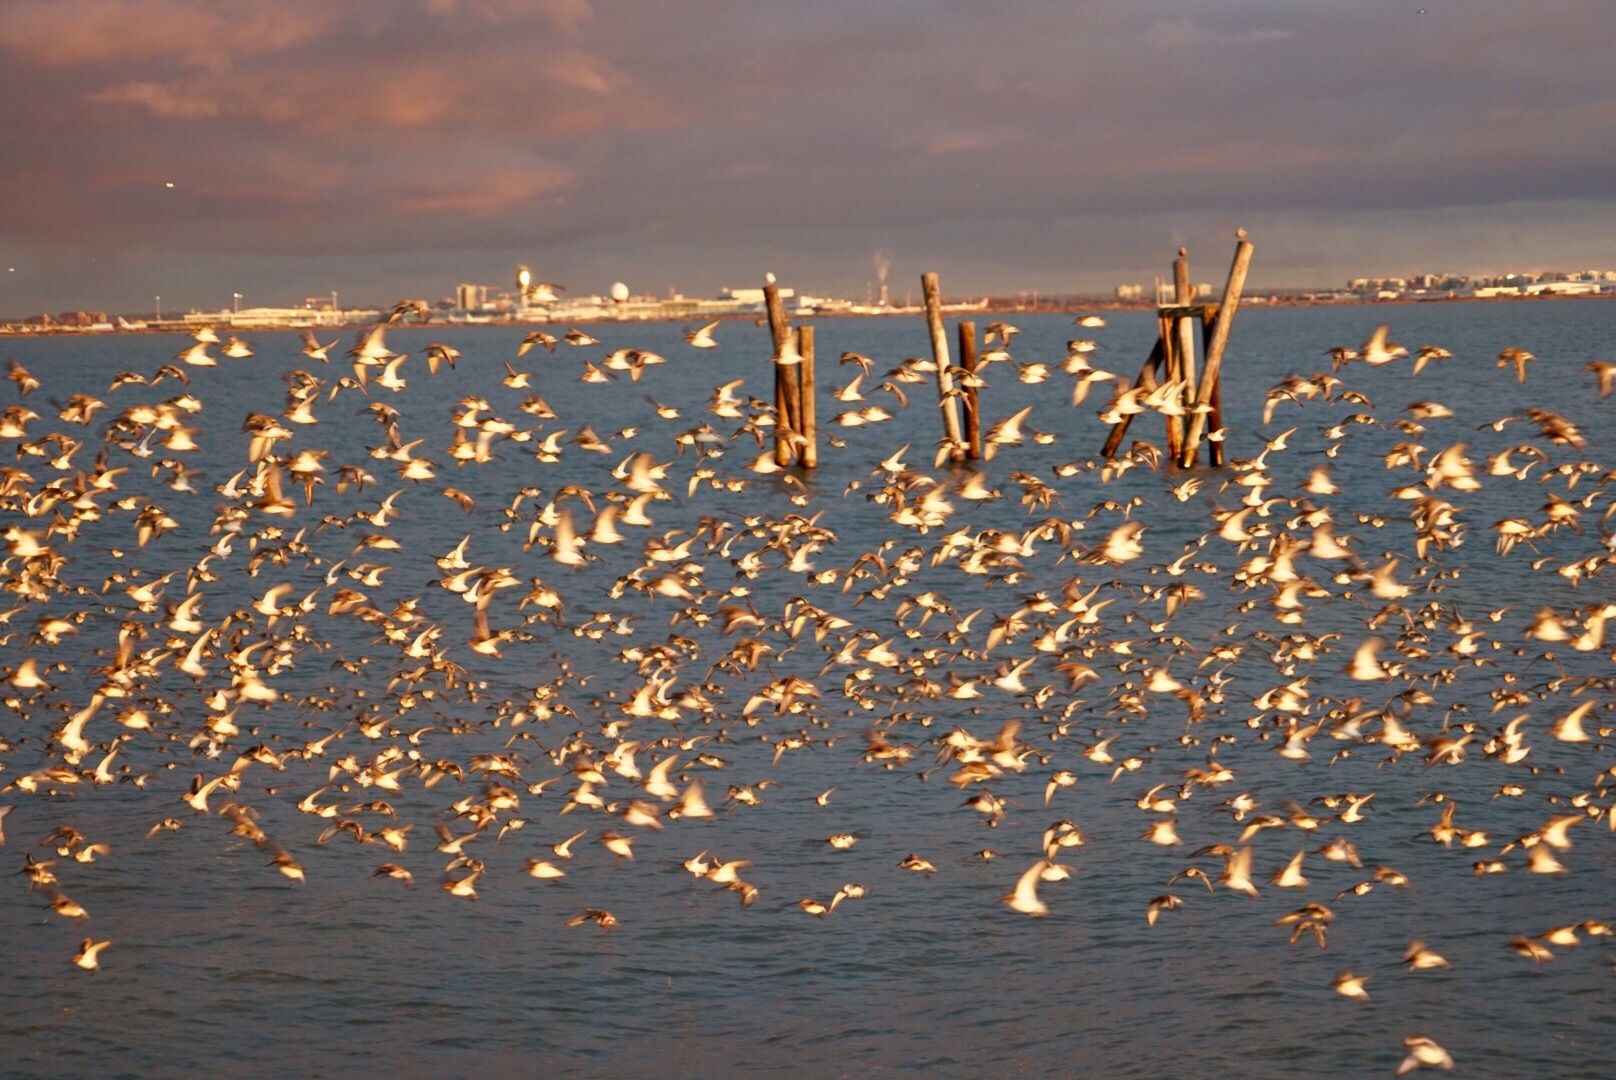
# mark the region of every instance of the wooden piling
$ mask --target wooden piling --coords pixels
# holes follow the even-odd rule
[[[1158,346],[1161,351],[1164,378],[1170,388],[1183,382],[1183,362],[1177,329],[1178,319],[1172,315],[1158,314]],[[1184,429],[1180,422],[1181,418],[1170,413],[1163,413],[1168,459],[1175,462],[1180,456],[1184,434]],[[1188,391],[1179,391],[1181,397],[1188,397]]]
[[[1133,385],[1134,389],[1142,389],[1155,384],[1154,372],[1163,362],[1164,351],[1162,338],[1158,337],[1150,355],[1142,366]],[[1131,424],[1134,414],[1125,414],[1119,422],[1113,425],[1100,455],[1108,460],[1114,457]]]
[[[1181,429],[1187,437],[1191,416],[1189,411],[1193,405],[1196,391],[1195,328],[1190,319],[1182,315],[1174,320],[1180,360],[1179,375],[1185,382],[1182,399],[1186,412],[1183,417],[1177,418]],[[1175,304],[1180,308],[1187,308],[1193,303],[1194,291],[1190,279],[1186,248],[1180,248],[1174,263]],[[1171,456],[1177,461],[1182,448]]]
[[[799,386],[800,424],[802,440],[800,444],[799,460],[804,470],[817,468],[816,389],[814,341],[814,328],[810,325],[802,325],[797,330],[797,350],[801,358],[799,369]]]
[[[789,465],[795,455],[793,440],[800,432],[800,394],[799,375],[794,369],[796,365],[783,365],[775,363],[775,462],[781,466]],[[767,316],[770,327],[775,356],[781,355],[787,344],[791,332],[784,310],[779,288],[771,273],[766,281],[764,291]]]
[[[958,325],[959,347],[961,366],[968,376],[964,381],[963,391],[966,455],[969,460],[980,460],[982,456],[982,438],[978,394],[974,376],[977,369],[977,346],[975,321],[963,319]]]
[[[1220,373],[1222,360],[1250,264],[1254,247],[1242,228],[1238,233],[1236,252],[1208,344],[1195,407],[1191,412],[1189,433],[1179,463],[1185,467],[1193,466],[1200,442],[1205,433]]]
[[[1221,377],[1214,386],[1207,422],[1208,434],[1215,432],[1222,426],[1221,403]],[[1215,306],[1207,306],[1202,319],[1201,332],[1203,355],[1210,344],[1216,323],[1216,314],[1219,309]],[[1207,464],[1214,467],[1221,466],[1224,462],[1222,439],[1215,440],[1207,438]]]
[[[959,413],[955,406],[949,349],[942,317],[938,274],[929,271],[921,275],[926,316],[930,334],[936,368],[940,410],[943,416],[944,434],[948,447],[948,457],[955,462],[965,457],[965,445],[962,437]]]

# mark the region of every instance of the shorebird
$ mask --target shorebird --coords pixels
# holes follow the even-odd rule
[[[303,330],[302,334],[303,346],[300,353],[323,363],[329,363],[328,350],[339,343],[335,341],[322,345],[310,330]]]
[[[1452,1070],[1454,1062],[1448,1051],[1432,1040],[1422,1035],[1409,1035],[1402,1041],[1409,1052],[1400,1064],[1395,1075],[1402,1076],[1417,1069],[1427,1066],[1444,1070]]]
[[[714,321],[698,329],[687,332],[684,336],[684,341],[695,348],[715,348],[718,343],[712,336],[713,331],[720,325],[720,321]]]
[[[1423,941],[1415,940],[1409,944],[1404,953],[1404,961],[1411,970],[1450,969],[1452,965],[1442,956],[1429,948]]]
[[[936,867],[929,861],[911,852],[899,863],[900,868],[929,875],[936,872]]]
[[[580,926],[587,922],[593,922],[604,931],[609,931],[618,925],[618,920],[611,912],[601,909],[588,908],[567,919],[564,925],[568,928]]]
[[[1175,910],[1182,906],[1182,898],[1169,894],[1162,894],[1149,901],[1146,914],[1147,925],[1154,926],[1161,912]]]
[[[1365,985],[1372,976],[1357,976],[1349,970],[1338,975],[1332,984],[1333,988],[1342,995],[1361,1002],[1367,1001],[1369,997]]]
[[[100,968],[99,953],[111,944],[111,940],[96,942],[87,936],[81,943],[79,951],[73,958],[73,962],[82,969],[93,970]]]
[[[1380,366],[1408,355],[1407,347],[1388,342],[1389,326],[1381,323],[1359,349],[1358,357],[1371,366]]]
[[[1616,386],[1616,363],[1600,360],[1586,362],[1583,369],[1596,375],[1598,391],[1601,398],[1608,397]]]
[[[385,876],[401,881],[408,887],[412,887],[414,882],[413,875],[409,870],[397,864],[389,862],[383,864],[371,875],[374,877]]]
[[[1513,367],[1519,383],[1523,384],[1526,380],[1526,365],[1537,358],[1533,354],[1523,349],[1515,347],[1506,347],[1500,352],[1497,362],[1497,368]]]
[[[559,342],[556,337],[542,330],[535,330],[525,334],[516,354],[518,359],[524,355],[535,345],[543,346],[550,354],[554,352]]]
[[[1040,917],[1047,915],[1047,905],[1037,897],[1037,884],[1047,869],[1052,865],[1048,860],[1040,859],[1029,867],[1018,879],[1014,890],[1000,900],[1019,913]]]

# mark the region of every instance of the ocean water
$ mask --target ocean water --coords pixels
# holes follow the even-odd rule
[[[952,470],[934,460],[940,426],[933,385],[876,388],[905,359],[929,352],[920,319],[835,319],[816,322],[823,450],[813,475],[764,475],[747,468],[764,450],[742,422],[709,411],[716,386],[772,399],[766,330],[743,320],[722,323],[718,349],[689,349],[684,326],[588,326],[600,344],[517,353],[521,331],[495,327],[391,326],[403,388],[339,389],[351,331],[321,365],[291,332],[249,335],[257,355],[150,379],[191,341],[180,334],[0,341],[42,385],[14,402],[40,415],[5,444],[0,1029],[6,1076],[1391,1075],[1419,1033],[1446,1047],[1465,1076],[1607,1076],[1616,1050],[1611,647],[1597,632],[1610,596],[1611,400],[1582,365],[1612,357],[1616,307],[1599,301],[1243,309],[1223,369],[1228,466],[1098,468],[1104,386],[1075,408],[1060,364],[1072,337],[1094,337],[1091,364],[1132,378],[1155,333],[1148,313],[1120,313],[1096,331],[1064,313],[1014,318],[1013,362],[990,365],[982,403],[986,424],[1031,407],[1021,444]],[[288,462],[303,450],[324,469],[272,514],[261,493],[243,422],[288,410],[289,373],[322,380],[308,423],[269,451]],[[552,557],[555,508],[586,532],[606,502],[628,503],[622,466],[637,451],[665,472],[646,527],[620,523],[582,567]],[[1405,346],[1441,345],[1454,354],[1417,374],[1409,359],[1336,371],[1340,383],[1263,423],[1270,387],[1330,370],[1330,346],[1356,347],[1384,323]],[[668,817],[660,799],[606,762],[623,740],[639,743],[638,770],[678,757],[669,772],[676,790],[699,780],[714,817]],[[1046,852],[1046,831],[1061,820],[1082,833],[1054,855],[1068,879],[1040,882],[1043,918],[1000,902]],[[475,650],[477,604],[438,565],[457,549],[484,577],[493,656]],[[913,504],[933,482],[952,509],[925,531],[893,520],[897,458]],[[580,380],[615,349],[644,348],[666,359],[605,384]],[[197,678],[176,668],[201,632],[175,630],[171,608],[199,591],[196,619],[210,631]],[[1452,505],[1445,544],[1418,551],[1417,495]],[[439,888],[472,872],[438,848],[441,825],[481,867],[473,900]],[[693,856],[740,861],[741,893],[686,871]],[[1447,450],[1473,463],[1474,481],[1434,488],[1429,467]],[[1224,852],[1250,848],[1255,898],[1226,887]],[[456,466],[470,423],[496,416],[488,458]],[[829,398],[859,369],[835,360],[853,350],[872,359],[861,403]],[[438,465],[424,481],[377,455],[395,440]],[[1383,638],[1386,679],[1347,670],[1365,641]],[[1119,528],[1142,523],[1137,557],[1098,557]],[[197,450],[173,449],[143,406],[188,428]],[[1322,511],[1351,559],[1309,551]],[[678,436],[708,423],[723,455],[701,457]],[[1452,966],[1409,970],[1404,951],[1423,940]],[[105,402],[85,426],[59,416],[76,393]],[[1280,920],[1314,903],[1326,944]],[[426,347],[444,341],[461,353],[455,367],[428,374]],[[651,563],[646,542],[695,540],[681,559]],[[1585,703],[1586,742],[1555,736],[1561,719]],[[1515,719],[1529,754],[1506,763],[1498,738]],[[1532,353],[1524,385],[1496,360],[1505,347]],[[1495,523],[1517,518],[1530,533],[1501,555]],[[1251,491],[1245,543],[1218,535]],[[875,402],[893,419],[854,427],[834,421]],[[1362,866],[1327,859],[1319,850],[1337,837],[1354,844]],[[961,776],[960,746],[998,773],[973,783]],[[82,940],[110,941],[91,972],[72,962]],[[966,567],[974,542],[1005,534],[987,567]],[[822,918],[802,900],[863,886]],[[1162,421],[1145,414],[1127,440],[1162,444]],[[1368,977],[1366,1002],[1332,988],[1345,971]],[[1579,816],[1564,850],[1543,829],[1555,817]],[[411,826],[402,852],[375,841],[383,826]],[[1579,445],[1553,441],[1549,413],[1575,424]],[[1000,496],[977,501],[959,491],[971,471]],[[1175,818],[1177,845],[1146,839],[1155,821]],[[1060,664],[1086,663],[1097,677],[1074,690]],[[585,910],[610,911],[615,927],[566,924]],[[205,813],[183,800],[199,780],[214,787]],[[608,832],[634,836],[631,860],[599,841]],[[1301,887],[1271,880],[1300,851]],[[1561,871],[1532,873],[1532,850],[1551,850]],[[1003,801],[988,817],[964,804],[984,790]],[[1460,760],[1429,760],[1442,740],[1463,741]],[[27,860],[50,860],[55,883],[35,884]],[[629,823],[631,803],[661,811],[655,825]],[[1022,382],[1017,365],[1045,363],[1045,382]],[[1338,490],[1301,489],[1323,465]],[[1445,816],[1473,845],[1433,836]],[[1383,738],[1388,714],[1419,746]],[[51,908],[67,896],[89,914],[78,921]],[[302,869],[295,882],[272,864],[283,851]],[[73,754],[70,718],[93,705]],[[413,873],[414,884],[375,874],[384,862]],[[566,871],[553,880],[528,875],[530,860]],[[1511,943],[1525,937],[1548,950],[1536,961]],[[1542,936],[1575,925],[1575,947]],[[839,851],[827,839],[847,832],[858,842]]]

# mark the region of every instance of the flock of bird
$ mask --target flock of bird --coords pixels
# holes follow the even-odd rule
[[[1352,837],[1354,824],[1392,809],[1381,790],[1330,786],[1333,770],[1419,787],[1428,842],[1487,875],[1586,872],[1567,852],[1616,830],[1611,676],[1585,664],[1611,656],[1602,576],[1616,558],[1616,472],[1580,456],[1588,440],[1576,420],[1529,405],[1482,425],[1522,440],[1477,461],[1448,404],[1423,399],[1392,419],[1347,382],[1355,366],[1467,364],[1436,345],[1411,354],[1382,327],[1358,348],[1332,349],[1333,371],[1290,377],[1267,393],[1258,453],[1217,471],[1175,471],[1146,436],[1113,461],[1079,457],[1040,476],[1014,467],[1017,448],[1101,431],[1069,420],[1092,388],[1116,387],[1100,418],[1182,413],[1181,399],[1095,367],[1097,342],[1074,339],[1060,360],[1016,359],[1013,325],[994,323],[972,382],[989,408],[1001,369],[1026,385],[1067,377],[1071,396],[984,425],[996,474],[909,446],[880,448],[836,494],[773,460],[774,407],[745,391],[771,374],[706,387],[697,358],[624,347],[600,355],[590,334],[530,332],[503,362],[503,398],[460,393],[467,357],[437,341],[417,361],[389,343],[424,313],[408,301],[341,355],[311,335],[284,374],[285,406],[211,396],[219,365],[270,363],[262,348],[208,331],[156,370],[121,372],[104,393],[10,361],[15,400],[0,412],[4,560],[0,562],[0,843],[22,848],[21,878],[54,920],[93,929],[97,919],[70,894],[121,852],[81,830],[80,809],[104,791],[138,792],[152,845],[182,829],[214,832],[296,886],[315,852],[343,848],[379,888],[409,888],[426,872],[448,896],[474,902],[485,876],[530,876],[544,889],[593,859],[591,899],[559,924],[633,931],[608,909],[610,868],[657,850],[698,888],[727,891],[753,913],[840,918],[872,889],[840,874],[815,897],[771,896],[767,854],[718,848],[704,828],[788,797],[825,816],[825,846],[848,859],[880,826],[849,827],[863,787],[901,781],[948,785],[969,859],[1011,866],[983,906],[1039,918],[1074,900],[1089,837],[1072,809],[1078,794],[1136,805],[1140,855],[1161,862],[1160,891],[1138,897],[1139,917],[1158,934],[1186,906],[1289,889],[1307,899],[1275,922],[1290,942],[1325,946],[1361,896],[1419,885]],[[873,359],[852,352],[826,443],[848,455],[874,442],[868,428],[929,407],[936,364],[910,358],[878,376]],[[1520,562],[1587,603],[1514,601],[1471,611],[1454,598],[1474,561]],[[1611,935],[1608,912],[1584,912],[1500,942],[1534,964]],[[1508,833],[1480,828],[1443,774],[1461,764],[1486,770],[1493,800],[1515,806]],[[1344,448],[1374,438],[1390,480],[1378,490],[1344,489],[1333,474]],[[661,379],[654,426],[611,428],[610,396]],[[558,415],[544,395],[571,379],[602,386],[589,415]],[[1416,1033],[1397,1072],[1452,1067],[1449,1051]],[[1411,940],[1402,959],[1409,976],[1450,966],[1433,945]],[[1492,523],[1472,521],[1465,502],[1485,489],[1516,507]],[[943,853],[910,850],[895,866],[920,877],[950,872]],[[118,944],[87,935],[72,963],[114,968]],[[828,791],[791,782],[805,759],[844,775]],[[688,349],[724,348],[722,323],[687,333]],[[1341,970],[1334,990],[1366,1002],[1369,976]],[[1507,347],[1497,363],[1526,384],[1532,354]],[[1616,383],[1616,365],[1591,361],[1600,397]],[[1275,774],[1313,785],[1307,798],[1279,794]],[[1169,518],[1183,538],[1164,547],[1148,534]],[[465,538],[426,553],[423,539],[449,529]],[[875,542],[841,546],[855,519]],[[204,445],[227,474],[193,465]]]

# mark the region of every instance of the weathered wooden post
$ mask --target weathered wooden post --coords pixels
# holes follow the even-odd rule
[[[1222,426],[1221,407],[1221,377],[1213,387],[1209,411],[1207,413],[1207,429],[1209,436]],[[1207,353],[1217,321],[1216,316],[1219,309],[1215,306],[1208,305],[1203,310],[1201,333],[1203,353]],[[1216,467],[1224,463],[1222,440],[1207,438],[1207,464]]]
[[[1222,361],[1255,245],[1246,239],[1245,229],[1237,231],[1237,247],[1224,293],[1209,339],[1195,407],[1191,411],[1189,432],[1179,462],[1184,467],[1193,466],[1200,442],[1207,429],[1207,423],[1217,390]]]
[[[1156,384],[1154,373],[1162,364],[1164,351],[1163,340],[1159,335],[1149,356],[1142,366],[1133,385],[1134,390],[1153,388]],[[1123,415],[1120,421],[1113,425],[1101,452],[1101,456],[1107,459],[1114,457],[1131,424],[1134,414]]]
[[[940,410],[942,414],[949,458],[954,461],[963,460],[965,453],[959,414],[954,402],[953,379],[950,370],[950,354],[942,318],[938,275],[934,272],[924,272],[922,280],[926,316],[930,333],[936,368]]]
[[[814,340],[814,328],[810,325],[802,325],[797,330],[797,350],[800,356],[799,371],[799,397],[801,438],[799,460],[804,469],[813,469],[817,467],[816,386]]]
[[[775,363],[775,462],[782,467],[789,464],[794,454],[792,440],[795,434],[800,432],[800,388],[797,373],[791,369],[795,366]],[[785,315],[779,288],[772,274],[767,274],[764,291],[766,308],[775,356],[782,356],[790,339],[791,331]]]
[[[966,453],[969,460],[981,460],[982,448],[979,403],[975,374],[977,369],[977,344],[975,323],[971,320],[962,320],[958,325],[959,346],[961,367],[966,374],[963,390]]]
[[[1158,346],[1161,350],[1165,380],[1170,390],[1183,381],[1183,364],[1177,331],[1178,313],[1174,312],[1158,312]],[[1176,461],[1181,453],[1184,430],[1176,416],[1164,411],[1163,418],[1169,460]],[[1189,396],[1187,390],[1176,391],[1181,398]]]
[[[1193,406],[1196,392],[1195,329],[1190,319],[1182,309],[1187,309],[1194,301],[1194,289],[1190,279],[1186,248],[1181,247],[1174,262],[1175,303],[1181,310],[1175,322],[1180,362],[1179,376],[1186,381],[1181,396],[1186,412],[1182,418],[1178,418],[1180,429],[1187,435],[1190,419],[1190,410]]]

